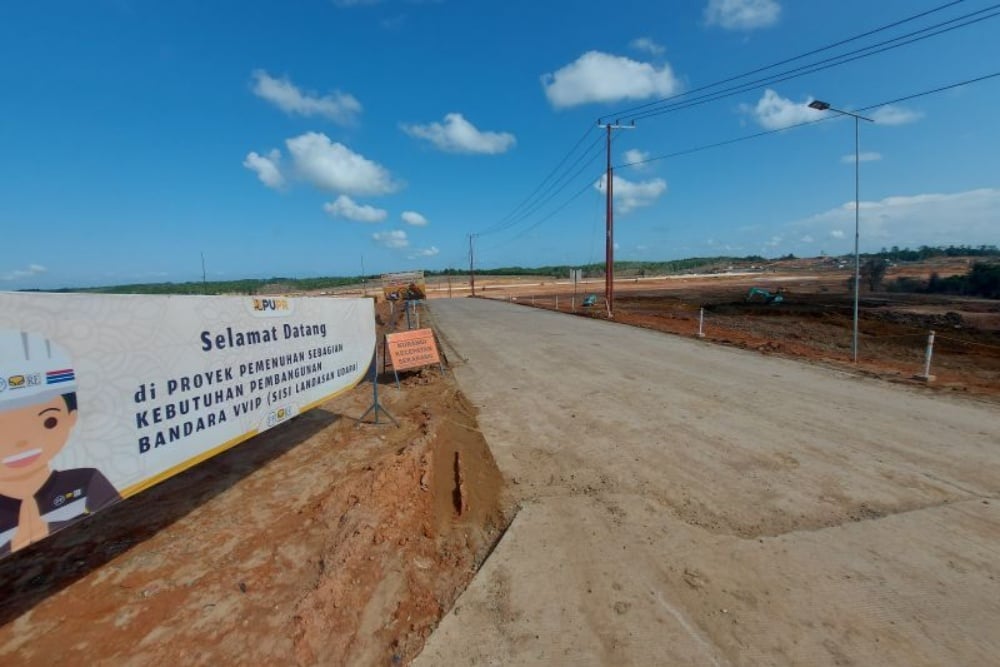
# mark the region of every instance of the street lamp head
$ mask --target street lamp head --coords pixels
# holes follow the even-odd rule
[[[830,104],[819,100],[814,100],[808,104],[809,107],[816,110],[823,111],[830,109]]]

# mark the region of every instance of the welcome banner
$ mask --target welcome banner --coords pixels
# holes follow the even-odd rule
[[[375,340],[373,301],[367,299],[223,297],[0,293],[0,556],[16,550],[121,499],[134,494],[301,413],[356,385],[364,376],[373,355]]]

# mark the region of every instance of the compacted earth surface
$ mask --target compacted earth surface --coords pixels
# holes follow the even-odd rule
[[[743,274],[624,279],[617,281],[614,318],[616,322],[688,336],[698,336],[717,343],[846,368],[894,382],[923,384],[929,333],[935,333],[930,373],[932,391],[966,393],[1000,402],[1000,301],[972,297],[868,290],[863,286],[859,301],[858,361],[852,362],[853,294],[848,284],[851,272],[833,267],[785,263],[770,271],[751,275]],[[606,319],[602,281],[592,281],[576,288],[564,281],[557,283],[496,286],[480,294],[498,300]],[[899,277],[926,279],[930,274],[951,275],[966,271],[968,262],[952,260],[892,268],[883,284],[887,285]],[[747,298],[754,286],[781,296],[781,303],[768,303],[759,295]],[[586,293],[599,297],[593,308],[580,306]]]
[[[401,390],[390,382],[379,388],[383,404],[400,423],[398,429],[382,414],[379,425],[357,421],[373,400],[369,382],[332,401],[0,562],[0,664],[343,664],[378,665],[407,663],[486,557],[508,521],[499,471],[477,426],[475,411],[457,388],[451,375],[434,368],[404,375]]]

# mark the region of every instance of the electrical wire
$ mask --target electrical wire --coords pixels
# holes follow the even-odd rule
[[[953,1],[905,18],[830,44],[750,71],[698,87],[694,89],[624,109],[614,113],[602,116],[602,118],[615,118],[671,100],[679,98],[689,94],[706,90],[772,69],[849,43],[890,29],[946,9],[961,3],[966,0],[953,0]]]
[[[805,76],[896,49],[1000,16],[1000,2],[987,8],[872,45],[807,64],[783,72],[728,88],[659,107],[655,107],[640,114],[623,116],[624,120],[642,120],[712,102]],[[994,12],[983,16],[976,16],[990,11]],[[958,21],[966,21],[951,26]]]
[[[714,101],[752,90],[834,67],[928,38],[1000,15],[1000,12],[981,17],[928,34],[921,34],[1000,8],[1000,3],[887,40],[743,84],[665,106],[656,106],[670,100],[689,96],[693,93],[710,89],[731,82],[880,33],[960,4],[966,0],[955,0],[944,4],[807,52],[679,94],[626,109],[618,113],[627,119],[638,120]],[[572,147],[529,195],[515,206],[506,216],[477,233],[477,237],[500,233],[518,225],[546,205],[562,191],[567,183],[557,189],[558,184],[566,179],[571,170],[587,157],[589,151],[599,142],[599,138],[584,150],[561,176],[552,180],[566,164],[596,126],[588,127]],[[640,114],[628,114],[641,109],[650,109]],[[614,117],[615,113],[601,117]]]
[[[481,236],[496,233],[512,226],[509,221],[520,213],[522,208],[526,206],[539,192],[545,185],[562,167],[569,159],[595,128],[595,126],[589,126],[573,146],[530,194],[515,206],[513,210],[501,219],[476,234]],[[584,150],[584,154],[592,148],[590,147]]]
[[[816,120],[802,122],[781,128],[769,130],[678,151],[641,160],[616,165],[614,169],[635,166],[700,152],[711,149],[742,142],[782,132],[792,129],[836,119],[841,116],[830,115]],[[1000,77],[1000,70],[993,73],[938,87],[928,90],[859,108],[857,111],[867,111],[930,95]]]

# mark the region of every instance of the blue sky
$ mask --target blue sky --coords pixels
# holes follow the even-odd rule
[[[340,275],[374,272],[466,266],[467,234],[493,228],[537,187],[589,127],[582,149],[599,138],[595,120],[604,115],[704,86],[945,4],[945,0],[840,0],[697,0],[619,3],[443,0],[154,1],[140,0],[6,2],[0,12],[0,220],[0,290],[201,279],[200,252],[204,252],[210,278]],[[616,259],[660,259],[721,254],[847,254],[853,245],[853,121],[841,118],[733,145],[616,170]],[[872,111],[879,122],[862,126],[862,249],[948,243],[997,244],[1000,206],[1000,78]],[[671,153],[820,117],[804,104],[817,97],[848,111],[1000,70],[1000,17],[877,55],[679,111],[638,120],[636,129],[615,134],[614,164]],[[482,266],[582,263],[603,259],[602,157],[597,149],[563,191],[505,230],[477,238]],[[784,69],[987,8],[991,2],[968,0],[894,29],[788,65]]]

